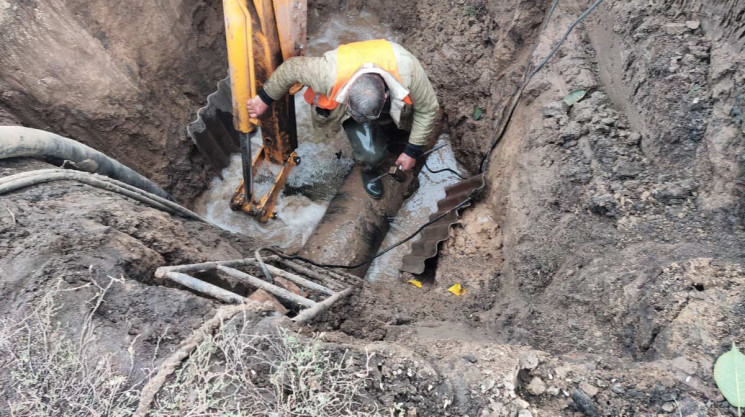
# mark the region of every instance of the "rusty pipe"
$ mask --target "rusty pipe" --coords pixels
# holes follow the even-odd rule
[[[330,204],[316,229],[298,254],[321,264],[346,265],[354,265],[370,259],[375,255],[389,229],[389,218],[395,216],[405,200],[415,189],[417,176],[423,165],[424,159],[420,158],[415,166],[406,177],[405,181],[399,182],[389,175],[382,177],[385,193],[384,198],[374,201],[364,190],[361,183],[360,164],[356,165],[344,182]],[[428,143],[433,144],[444,126],[441,110],[437,123],[430,136]],[[363,277],[369,267],[369,263],[351,271],[352,274]],[[393,165],[396,155],[389,157],[389,165]]]

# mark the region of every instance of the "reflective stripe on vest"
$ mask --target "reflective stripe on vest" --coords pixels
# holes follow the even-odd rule
[[[338,102],[334,100],[338,93],[364,64],[371,63],[392,75],[398,82],[402,83],[392,46],[388,41],[381,39],[339,45],[337,53],[337,71],[336,80],[329,97],[321,94],[316,94],[309,86],[304,94],[305,100],[310,104],[315,104],[319,107],[330,110],[336,109]],[[412,104],[408,95],[404,100],[407,104]]]

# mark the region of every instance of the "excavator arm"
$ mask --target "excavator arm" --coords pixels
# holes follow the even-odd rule
[[[258,90],[284,60],[304,53],[306,36],[307,0],[223,0],[229,69],[229,78],[218,83],[218,91],[209,96],[207,106],[199,110],[197,120],[189,125],[187,132],[199,149],[219,171],[227,165],[230,154],[240,149],[243,160],[243,178],[229,204],[233,210],[240,210],[257,217],[262,223],[276,216],[275,209],[278,197],[291,170],[301,160],[295,152],[297,145],[297,137],[293,97],[287,96],[274,102],[260,120],[249,118],[246,103]],[[268,193],[262,197],[253,194],[252,180],[260,166],[265,163],[283,165]],[[256,156],[251,161],[250,136],[261,133],[262,144]]]
[[[230,202],[232,210],[241,210],[255,216],[263,222],[276,216],[275,208],[278,197],[291,170],[301,161],[296,153],[297,139],[293,98],[288,96],[276,101],[270,108],[261,122],[249,118],[246,106],[248,99],[255,96],[259,87],[285,59],[302,54],[304,50],[307,5],[306,1],[288,0],[223,0],[224,8],[226,35],[230,72],[234,126],[240,131],[244,178]],[[259,167],[264,162],[283,165],[268,194],[257,199],[253,192],[252,179]],[[254,132],[259,124],[263,145],[252,162],[248,134]]]

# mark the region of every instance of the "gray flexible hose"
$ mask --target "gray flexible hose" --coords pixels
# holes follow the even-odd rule
[[[97,166],[96,173],[115,179],[166,199],[172,200],[169,194],[142,175],[102,153],[76,141],[46,131],[19,126],[0,126],[0,159],[16,157],[53,158],[60,160],[67,160],[77,163],[87,160],[93,160]]]
[[[171,201],[133,186],[108,177],[79,171],[60,169],[43,169],[41,170],[29,171],[0,178],[0,195],[23,188],[48,182],[60,180],[72,180],[121,194],[160,210],[190,218],[196,219],[212,225],[210,221],[187,209]]]

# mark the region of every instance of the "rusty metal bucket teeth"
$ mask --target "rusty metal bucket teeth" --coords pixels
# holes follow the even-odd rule
[[[232,96],[229,76],[218,82],[216,91],[208,95],[206,105],[197,111],[197,118],[187,126],[187,133],[202,155],[206,157],[218,173],[230,164],[230,155],[240,151],[239,132],[234,128],[232,110]]]
[[[429,216],[430,221],[448,213],[443,217],[422,230],[418,239],[412,244],[410,253],[404,256],[400,270],[414,274],[422,274],[425,269],[425,261],[437,255],[439,243],[449,239],[451,226],[458,222],[459,218],[458,210],[448,211],[458,206],[484,188],[485,184],[484,174],[479,174],[450,186],[445,189],[446,196],[437,203],[438,211]]]

